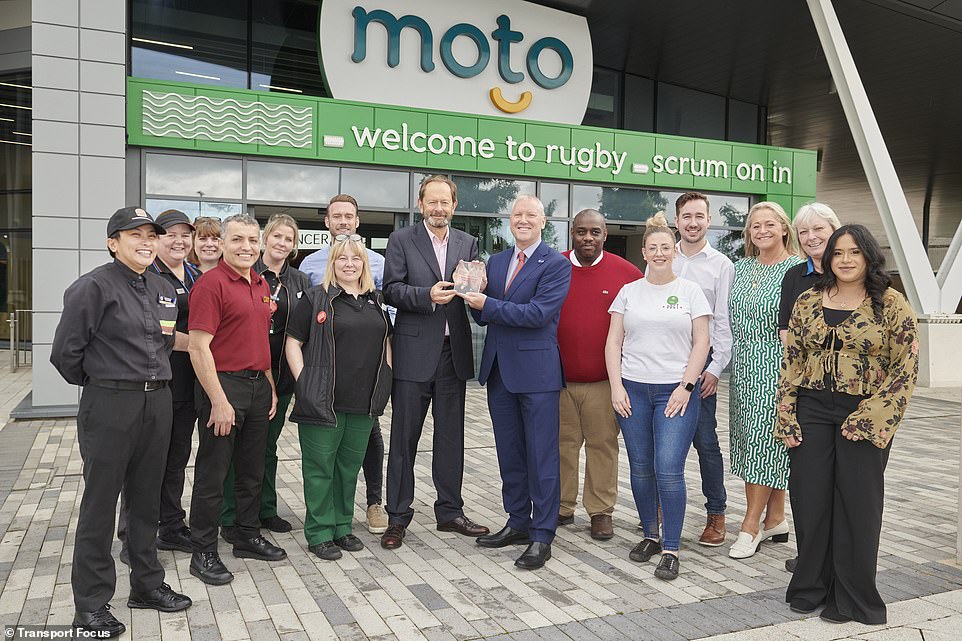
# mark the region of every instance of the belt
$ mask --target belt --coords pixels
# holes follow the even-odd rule
[[[218,373],[234,377],[249,379],[253,380],[258,379],[264,376],[264,371],[258,370],[241,370],[237,371],[223,371]]]
[[[137,381],[113,380],[89,378],[86,384],[108,389],[127,391],[137,391],[150,392],[162,389],[168,386],[169,381],[165,380],[147,381],[143,382]]]

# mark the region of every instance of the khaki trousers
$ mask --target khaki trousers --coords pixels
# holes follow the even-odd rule
[[[567,382],[560,395],[560,430],[559,437],[561,496],[559,514],[565,517],[574,513],[578,497],[580,452],[583,445],[586,453],[583,504],[589,515],[612,514],[617,497],[618,463],[618,439],[619,429],[611,402],[610,386],[608,380],[591,383]]]

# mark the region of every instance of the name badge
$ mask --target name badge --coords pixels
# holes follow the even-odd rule
[[[160,320],[160,323],[162,334],[169,336],[174,334],[175,328],[175,321],[167,320]]]
[[[178,288],[174,291],[178,294],[184,294],[187,292],[182,288]]]
[[[176,298],[173,298],[162,295],[158,295],[158,303],[163,306],[167,308],[172,308],[176,307]]]

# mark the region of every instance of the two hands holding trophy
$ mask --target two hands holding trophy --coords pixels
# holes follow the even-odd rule
[[[468,261],[460,260],[453,273],[453,282],[440,281],[431,288],[431,301],[437,304],[445,304],[451,301],[455,295],[462,297],[472,309],[481,310],[487,297],[482,292],[486,289],[487,282],[485,264],[480,261]]]

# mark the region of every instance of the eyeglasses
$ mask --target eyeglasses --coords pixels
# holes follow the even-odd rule
[[[355,234],[349,234],[351,235],[343,234],[337,234],[334,239],[335,242],[344,242],[348,241],[359,242],[363,240],[361,235]]]

